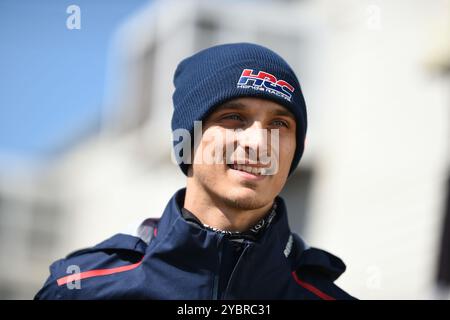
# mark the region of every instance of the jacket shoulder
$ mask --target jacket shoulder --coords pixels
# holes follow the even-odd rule
[[[71,289],[76,288],[76,284],[75,280],[95,276],[95,270],[105,272],[104,270],[113,270],[118,268],[122,268],[139,263],[146,251],[147,245],[141,238],[125,234],[116,234],[110,238],[92,247],[79,250],[71,253],[64,258],[53,262],[50,266],[50,275],[42,288],[33,299],[66,299],[73,298],[77,290],[67,290],[67,288]]]
[[[327,251],[317,248],[307,246],[303,240],[297,235],[293,233],[296,250],[293,275],[298,284],[319,294],[320,298],[341,299],[356,299],[334,283],[346,270],[346,266],[342,259]]]
[[[99,276],[119,274],[124,271],[128,271],[138,267],[150,242],[156,234],[159,219],[148,218],[141,223],[128,234],[129,230],[125,233],[119,233],[92,247],[75,251],[64,258],[56,261],[50,265],[50,274],[40,291],[36,294],[35,299],[84,299],[89,298],[95,299],[102,298],[105,294],[101,295],[95,286],[100,286],[106,281],[108,277],[99,277]],[[98,277],[98,281],[89,281],[87,288],[83,287],[84,290],[72,290],[77,288],[77,281],[80,285],[82,279],[91,278]]]

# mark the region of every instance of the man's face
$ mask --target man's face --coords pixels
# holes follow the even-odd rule
[[[279,104],[267,100],[256,98],[240,98],[229,101],[218,107],[203,122],[203,135],[194,153],[194,162],[189,171],[189,175],[197,184],[214,198],[222,201],[225,205],[244,210],[258,209],[269,204],[279,194],[287,179],[296,148],[296,124],[294,116],[285,108]]]

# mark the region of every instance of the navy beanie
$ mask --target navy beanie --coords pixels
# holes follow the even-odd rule
[[[266,99],[279,103],[293,113],[297,121],[296,149],[289,174],[293,172],[297,166],[303,153],[307,126],[307,116],[305,103],[297,77],[286,61],[277,54],[269,49],[259,45],[248,43],[236,43],[214,46],[203,50],[180,62],[175,72],[174,79],[175,90],[173,96],[174,109],[172,119],[172,131],[179,129],[185,129],[189,131],[193,140],[194,121],[200,121],[204,119],[218,106],[229,100],[242,97],[254,97]],[[189,164],[181,163],[180,167],[185,175],[187,175]],[[174,146],[180,142],[173,141]]]

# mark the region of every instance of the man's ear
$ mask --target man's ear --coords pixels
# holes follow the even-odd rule
[[[193,164],[190,164],[188,168],[187,175],[188,177],[192,177],[193,175]]]

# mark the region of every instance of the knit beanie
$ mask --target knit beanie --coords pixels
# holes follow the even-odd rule
[[[171,124],[173,132],[177,129],[185,129],[190,132],[193,142],[194,121],[202,121],[218,106],[232,99],[243,97],[253,97],[265,99],[278,103],[288,109],[296,117],[296,148],[289,175],[295,170],[302,156],[307,128],[307,115],[305,102],[298,79],[293,71],[286,61],[273,51],[260,45],[248,43],[235,43],[215,46],[203,50],[181,61],[174,74],[173,113]],[[178,161],[180,168],[187,175],[189,164]],[[174,146],[180,142],[173,140]],[[175,158],[181,156],[175,154]]]

